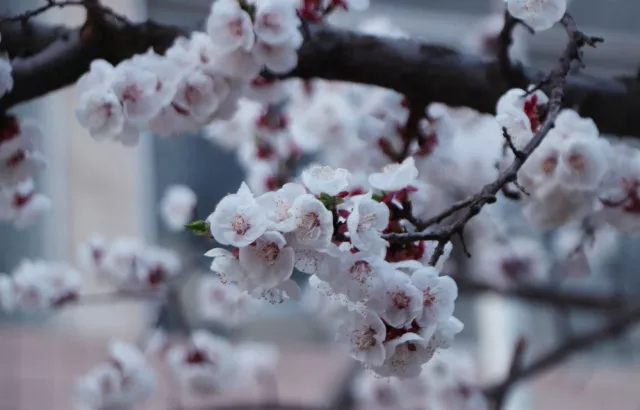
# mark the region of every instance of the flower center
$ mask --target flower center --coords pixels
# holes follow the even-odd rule
[[[242,215],[236,215],[232,223],[232,228],[233,230],[237,235],[244,236],[250,228],[251,226]]]
[[[574,169],[578,171],[582,171],[585,170],[586,166],[586,162],[584,156],[575,153],[570,155],[569,156],[567,160],[569,166]]]
[[[435,295],[431,292],[431,288],[428,288],[423,291],[423,301],[424,299],[423,305],[426,306],[431,306],[435,301]]]
[[[9,167],[14,167],[18,165],[26,159],[26,154],[24,150],[18,150],[10,157],[6,160],[6,166]]]
[[[302,215],[299,219],[299,226],[302,230],[307,231],[311,231],[319,227],[320,225],[318,214],[313,212],[309,212]]]
[[[275,263],[279,255],[280,251],[280,249],[277,244],[276,244],[272,242],[265,244],[262,248],[262,255],[269,265],[271,265]]]
[[[360,350],[366,350],[371,348],[376,345],[376,341],[375,337],[376,333],[375,330],[370,327],[365,327],[367,328],[362,328],[355,331],[351,340],[354,346],[355,346]]]
[[[545,174],[549,175],[553,173],[555,171],[557,164],[557,158],[555,156],[545,159],[542,165],[542,168]]]
[[[397,291],[399,292],[394,292],[392,295],[392,300],[393,306],[397,309],[404,309],[408,308],[411,301],[411,298],[401,291]]]
[[[242,36],[244,32],[243,25],[243,20],[239,17],[230,21],[229,20],[228,26],[229,32],[235,37],[240,37]]]
[[[368,262],[360,260],[354,263],[349,270],[349,272],[354,280],[362,284],[368,279],[373,270]]]

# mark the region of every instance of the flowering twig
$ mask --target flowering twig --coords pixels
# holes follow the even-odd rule
[[[562,107],[565,90],[566,79],[571,69],[571,62],[576,61],[582,61],[582,54],[581,50],[585,45],[594,46],[599,42],[604,41],[600,38],[587,36],[578,30],[572,17],[567,12],[561,21],[569,38],[568,44],[558,62],[547,77],[551,89],[546,118],[529,143],[516,156],[510,166],[500,174],[498,178],[493,182],[484,186],[469,202],[467,210],[457,221],[434,232],[425,232],[423,237],[418,234],[401,234],[388,240],[417,240],[421,239],[430,240],[438,239],[438,244],[429,262],[431,265],[435,265],[443,254],[445,245],[456,235],[462,237],[466,224],[481,211],[484,206],[495,201],[495,195],[502,190],[505,185],[517,180],[517,173],[527,159],[540,144],[551,129]]]

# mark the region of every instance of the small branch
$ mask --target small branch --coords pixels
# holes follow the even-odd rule
[[[460,293],[473,295],[474,294],[493,293],[501,296],[544,305],[549,305],[560,308],[570,308],[599,311],[619,311],[628,307],[633,297],[622,298],[617,295],[581,292],[573,289],[562,289],[557,287],[522,284],[515,284],[511,286],[498,286],[489,282],[463,276],[453,276]]]
[[[502,130],[503,136],[507,145],[510,149],[516,158],[525,159],[526,159],[526,154],[516,148],[514,144],[511,136],[508,132],[506,127],[502,127]]]
[[[551,350],[532,362],[511,374],[502,382],[496,385],[488,387],[484,391],[488,398],[494,400],[502,395],[506,395],[509,389],[517,383],[533,376],[553,366],[557,365],[572,355],[591,347],[600,342],[617,337],[625,332],[633,325],[640,321],[640,306],[619,315],[603,326],[597,329],[579,336],[571,338],[556,348]]]
[[[514,349],[510,366],[507,374],[507,378],[513,377],[522,369],[523,365],[524,355],[527,345],[526,339],[524,337],[520,337],[516,343]],[[497,394],[493,398],[493,410],[500,410],[503,408],[506,397],[508,391],[504,390]]]
[[[487,199],[493,197],[504,188],[506,184],[516,181],[518,172],[526,160],[541,143],[553,126],[562,107],[566,78],[570,71],[572,61],[581,60],[581,48],[585,45],[593,46],[603,39],[587,36],[576,29],[575,22],[567,12],[561,21],[566,30],[569,40],[567,45],[555,68],[548,74],[548,80],[551,88],[546,118],[529,143],[521,150],[521,154],[516,156],[511,165],[493,182],[484,186],[471,202],[466,212],[456,221],[438,232],[440,239],[429,264],[435,265],[443,253],[444,247],[454,235],[461,235],[467,222],[477,215],[487,203],[491,203]]]
[[[44,13],[49,10],[53,8],[61,8],[69,6],[85,6],[85,0],[67,0],[61,1],[51,0],[47,0],[46,4],[18,15],[10,17],[0,19],[0,24],[4,23],[17,22],[26,23],[30,19],[34,17]]]

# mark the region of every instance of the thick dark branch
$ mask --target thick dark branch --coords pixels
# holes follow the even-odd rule
[[[422,101],[439,101],[454,106],[467,106],[491,114],[499,97],[513,85],[525,87],[544,78],[544,74],[534,69],[522,68],[522,84],[511,84],[501,73],[500,64],[457,53],[452,49],[405,39],[384,39],[320,25],[310,25],[311,35],[300,51],[300,65],[288,76],[357,82],[390,88]],[[159,51],[166,49],[176,37],[186,33],[177,28],[150,22],[126,26],[114,20],[108,22],[96,32],[79,42],[64,41],[64,37],[79,39],[80,30],[30,23],[28,33],[23,33],[16,24],[0,24],[4,47],[8,48],[11,55],[29,56],[50,44],[52,38],[59,38],[66,46],[56,50],[64,50],[63,55],[75,58],[57,58],[56,53],[47,53],[47,58],[26,59],[16,63],[17,86],[14,92],[0,101],[0,112],[18,103],[32,99],[72,83],[88,68],[87,60],[100,57],[115,63],[152,46]],[[636,83],[626,85],[624,81],[601,79],[581,75],[568,78],[564,105],[576,108],[582,115],[593,118],[602,132],[619,135],[640,136],[640,123],[635,119],[640,109],[640,89]],[[44,81],[31,82],[51,67],[64,75],[52,84]],[[44,68],[34,67],[44,62]],[[80,48],[80,52],[66,48]]]
[[[187,33],[176,27],[148,22],[136,24],[126,24],[113,14],[107,13],[108,9],[100,9],[102,13],[99,20],[95,19],[88,20],[82,28],[72,30],[57,26],[50,28],[52,33],[47,32],[42,25],[30,22],[28,32],[22,33],[16,28],[15,23],[0,25],[0,32],[5,40],[5,25],[9,34],[7,49],[10,55],[27,55],[13,60],[14,90],[0,100],[0,113],[19,103],[27,101],[72,84],[89,69],[89,65],[93,60],[101,58],[115,64],[135,54],[144,52],[151,48],[162,54],[176,38]],[[14,38],[24,36],[23,42]],[[58,37],[52,42],[53,33]],[[25,50],[32,50],[27,54]]]
[[[485,389],[485,392],[490,399],[504,394],[516,383],[533,376],[551,367],[555,366],[572,355],[591,347],[596,344],[619,336],[626,331],[640,320],[640,306],[616,317],[602,327],[595,330],[576,337],[571,338],[556,348],[552,350],[530,363],[525,365],[508,376],[503,382]]]

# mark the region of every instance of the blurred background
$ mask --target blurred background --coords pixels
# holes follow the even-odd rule
[[[197,218],[204,219],[222,196],[237,189],[244,176],[233,157],[197,135],[168,139],[146,136],[137,148],[95,142],[81,128],[74,117],[75,93],[65,89],[17,108],[17,114],[36,119],[43,125],[49,169],[40,176],[39,185],[53,200],[53,209],[39,224],[20,232],[9,226],[0,226],[0,272],[9,272],[25,257],[75,261],[77,245],[95,231],[109,238],[129,235],[179,250],[189,265],[207,268],[207,259],[200,255],[212,245],[204,239],[187,233],[176,234],[165,231],[160,222],[157,204],[166,186],[185,183],[198,194]],[[103,306],[71,307],[57,314],[0,317],[0,410],[68,409],[72,381],[104,357],[106,344],[112,337],[135,340],[157,321],[157,307],[150,303],[126,302]],[[341,352],[333,349],[326,334],[294,302],[265,308],[252,322],[238,331],[242,338],[276,342],[283,353],[278,372],[280,400],[301,405],[350,409],[349,384],[354,373],[354,362]],[[511,410],[602,409],[639,410],[640,396],[636,387],[640,378],[638,333],[586,352],[519,388],[506,407]],[[603,319],[593,314],[562,312],[485,295],[480,297],[461,296],[455,313],[467,326],[455,343],[470,351],[476,360],[481,380],[487,382],[504,377],[516,338],[525,334],[531,343],[530,355],[540,352],[579,331],[593,327]],[[362,13],[345,13],[335,16],[335,23],[349,28],[368,18],[382,16],[420,39],[461,48],[467,47],[466,36],[491,13],[504,7],[503,0],[372,0],[370,9]],[[635,73],[640,55],[639,24],[640,2],[633,0],[574,0],[571,4],[572,12],[583,31],[607,38],[605,44],[587,54],[588,73],[614,75]],[[136,20],[147,18],[188,27],[201,27],[210,6],[211,0],[104,0],[105,4]],[[636,240],[621,241],[614,257],[589,279],[556,285],[634,294],[640,293],[640,278],[636,273],[639,260]],[[525,57],[533,66],[544,68],[553,64],[564,41],[560,30],[551,30],[527,39]],[[181,332],[194,326],[190,292],[194,287],[187,283],[160,316],[160,325]],[[74,25],[82,23],[81,10],[64,10],[48,12],[42,19]],[[1,0],[0,12],[12,14],[42,4],[40,0]],[[169,389],[164,389],[145,409],[170,409]],[[247,392],[216,399],[231,404],[238,398],[247,399]],[[87,291],[101,291],[101,286],[88,280]]]

